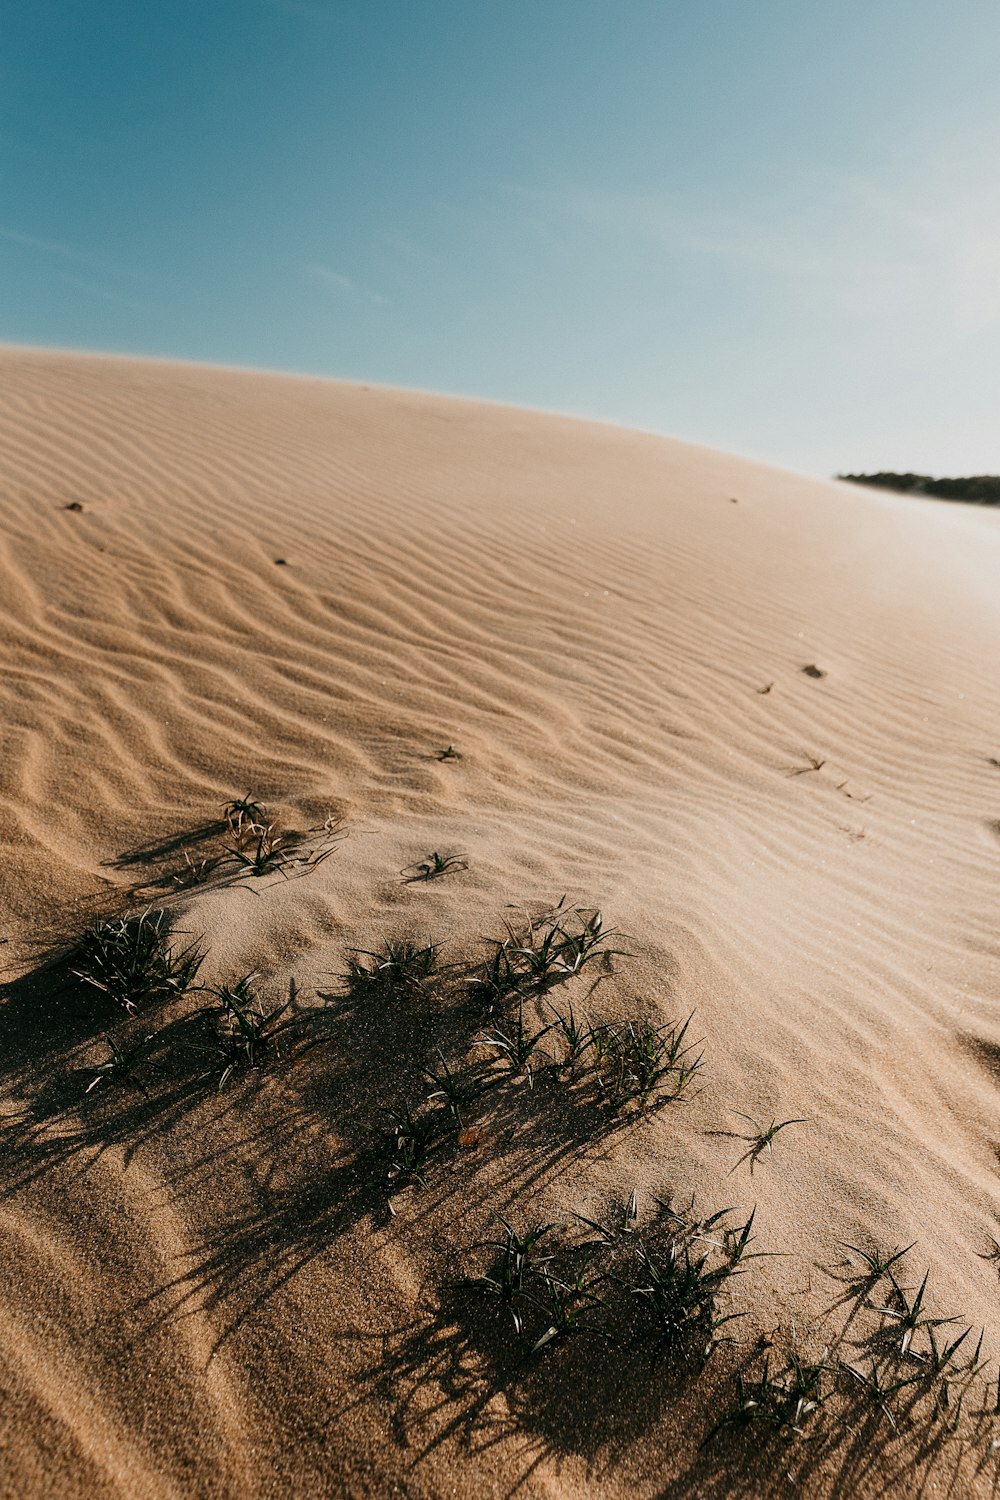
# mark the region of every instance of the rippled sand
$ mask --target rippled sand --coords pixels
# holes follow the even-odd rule
[[[606,1374],[606,1406],[581,1386],[578,1364],[530,1399],[440,1301],[499,1210],[529,1221],[608,1213],[636,1188],[642,1215],[669,1191],[704,1208],[757,1206],[757,1247],[781,1251],[740,1280],[738,1338],[825,1341],[843,1285],[843,1243],[916,1244],[907,1286],[929,1269],[933,1309],[987,1327],[983,1350],[997,1356],[997,1269],[981,1256],[998,1230],[1000,999],[1000,515],[825,483],[650,435],[472,402],[255,373],[10,349],[0,351],[0,934],[4,964],[0,1488],[11,1495],[717,1495],[789,1491],[781,1473],[698,1456],[715,1377],[661,1400],[656,1372],[626,1379],[602,1345],[589,1356]],[[514,1143],[499,1131],[388,1203],[380,1110],[421,1096],[437,1044],[459,1060],[484,1023],[453,998],[414,1009],[343,998],[348,952],[402,933],[441,940],[451,961],[479,957],[518,905],[551,904],[565,894],[629,936],[593,994],[581,978],[571,995],[591,1015],[693,1021],[706,1049],[699,1095],[595,1141],[563,1141],[537,1088],[537,1126]],[[206,984],[252,972],[280,1000],[291,977],[323,1023],[323,1043],[217,1093],[192,1077],[154,1076],[149,1094],[83,1090],[112,1024],[49,959],[95,915],[151,906],[206,944]],[[303,878],[218,876],[187,890],[170,878],[221,847],[220,806],[249,789],[292,831],[344,819],[349,837]],[[919,1471],[880,1438],[805,1474],[806,1493],[912,1495]],[[737,1110],[765,1120],[799,1117],[749,1173]],[[469,869],[410,884],[399,873],[434,850],[462,852]],[[994,1493],[979,1447],[959,1471],[955,1493]],[[944,1491],[957,1461],[949,1448],[929,1481]]]

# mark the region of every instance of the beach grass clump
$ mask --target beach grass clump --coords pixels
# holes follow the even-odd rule
[[[592,1317],[594,1309],[607,1309],[607,1301],[596,1293],[595,1287],[603,1283],[603,1276],[588,1278],[584,1271],[579,1271],[571,1281],[563,1280],[545,1271],[538,1278],[539,1292],[530,1293],[530,1300],[541,1312],[545,1326],[530,1348],[529,1353],[535,1354],[550,1344],[576,1336],[589,1335],[608,1341],[612,1338],[611,1333]]]
[[[71,972],[84,984],[101,991],[131,1015],[144,1004],[181,995],[194,987],[204,956],[196,940],[182,949],[172,943],[166,913],[147,910],[137,918],[98,919],[87,929],[71,957]]]
[[[578,1015],[571,1003],[562,1009],[547,1005],[552,1021],[537,1026],[526,1021],[526,1000],[521,994],[515,1015],[475,1040],[475,1045],[492,1049],[498,1062],[511,1072],[533,1076],[541,1066],[548,1066],[551,1079],[560,1085],[567,1103],[596,1108],[610,1117],[632,1107],[637,1111],[652,1110],[687,1096],[704,1063],[700,1045],[687,1040],[692,1017],[682,1024],[669,1023],[658,1026],[644,1018],[594,1024]],[[549,1036],[551,1051],[541,1045]]]
[[[884,1317],[894,1320],[900,1335],[900,1351],[904,1356],[910,1351],[914,1336],[923,1331],[934,1337],[934,1329],[959,1321],[956,1317],[930,1317],[926,1310],[925,1300],[929,1271],[925,1273],[918,1289],[912,1292],[902,1287],[894,1272],[890,1270],[887,1276],[892,1287],[893,1303],[873,1309]]]
[[[742,1314],[718,1311],[719,1297],[731,1278],[741,1272],[737,1263],[715,1257],[711,1247],[696,1249],[687,1239],[674,1239],[658,1254],[640,1242],[636,1249],[638,1264],[636,1272],[615,1278],[646,1315],[637,1337],[651,1342],[654,1364],[666,1356],[687,1366],[702,1367],[717,1344],[719,1329]]]
[[[615,956],[629,957],[627,950],[611,947],[612,940],[623,936],[614,929],[606,929],[601,911],[595,910],[588,913],[572,907],[554,922],[553,928],[562,938],[561,960],[569,976],[578,974],[594,961],[605,962]]]
[[[432,1114],[416,1114],[408,1107],[389,1116],[389,1155],[388,1176],[390,1183],[398,1186],[415,1185],[425,1188],[433,1153],[443,1145],[444,1137],[439,1120]]]
[[[471,1253],[485,1248],[497,1252],[489,1274],[466,1278],[461,1284],[474,1294],[495,1301],[510,1316],[517,1335],[523,1334],[525,1305],[533,1303],[529,1295],[531,1282],[541,1278],[551,1257],[539,1252],[540,1243],[557,1227],[552,1223],[537,1223],[521,1235],[503,1214],[497,1214],[502,1229],[500,1238],[480,1241],[470,1247]]]
[[[381,987],[399,992],[427,992],[442,974],[441,947],[428,936],[426,943],[412,938],[388,938],[383,940],[381,947],[375,950],[354,949],[350,951],[348,977],[351,982]]]
[[[736,1430],[762,1439],[777,1436],[786,1442],[811,1439],[834,1389],[831,1377],[835,1372],[823,1357],[816,1361],[805,1360],[791,1350],[783,1368],[772,1375],[769,1356],[765,1356],[761,1372],[752,1378],[737,1372],[735,1402],[713,1426],[700,1445],[706,1447],[727,1430]]]
[[[244,824],[241,833],[226,850],[227,862],[237,867],[238,871],[257,878],[278,872],[286,879],[290,878],[289,871],[294,870],[301,876],[327,859],[346,835],[346,829],[336,820],[328,820],[323,826],[324,839],[310,848],[302,835],[277,833],[274,825]]]
[[[773,1155],[773,1142],[780,1132],[794,1125],[806,1123],[803,1118],[791,1118],[779,1122],[774,1116],[769,1126],[765,1126],[753,1117],[741,1111],[733,1111],[754,1126],[752,1134],[743,1134],[736,1132],[727,1132],[748,1143],[747,1149],[739,1158],[732,1168],[731,1173],[736,1171],[743,1162],[749,1161],[751,1176],[755,1166],[764,1154],[769,1157]]]
[[[552,1028],[561,1044],[563,1054],[555,1061],[557,1074],[564,1079],[574,1080],[584,1065],[587,1052],[593,1047],[594,1033],[588,1021],[578,1019],[571,1002],[564,1012],[551,1005],[550,1010],[554,1018]]]
[[[267,1011],[255,986],[256,975],[250,974],[229,985],[222,986],[210,992],[216,997],[217,1005],[205,1016],[209,1040],[203,1049],[217,1058],[220,1068],[218,1088],[221,1093],[236,1072],[258,1068],[279,1055],[279,1039],[298,1024],[299,1017],[288,1015],[296,996],[294,980],[290,986],[289,999]]]
[[[223,816],[231,834],[240,841],[249,834],[264,829],[267,825],[267,809],[249,793],[243,796],[230,799],[223,807]]]
[[[939,1345],[933,1327],[929,1332],[930,1351],[927,1360],[926,1380],[932,1392],[933,1402],[933,1413],[937,1421],[950,1436],[960,1432],[965,1404],[974,1383],[988,1367],[988,1362],[981,1359],[985,1330],[981,1330],[974,1351],[963,1363],[957,1359],[958,1352],[972,1332],[971,1326],[954,1338]],[[997,1400],[993,1415],[1000,1409],[1000,1382],[997,1388]]]
[[[485,1002],[490,1009],[506,1000],[510,996],[519,992],[523,977],[512,960],[507,943],[503,940],[493,939],[494,952],[481,966],[470,982],[473,993]]]
[[[545,989],[581,973],[593,963],[606,962],[616,956],[628,956],[624,950],[612,946],[612,941],[620,935],[614,930],[605,929],[602,913],[598,910],[587,911],[576,906],[567,906],[564,897],[555,908],[537,918],[526,917],[524,931],[518,936],[511,932],[508,953],[512,964],[529,986]]]
[[[173,884],[183,889],[207,883],[220,864],[219,856],[207,856],[193,861],[189,852],[184,850],[184,869],[176,872],[170,877]]]
[[[519,1004],[516,1020],[496,1028],[478,1039],[474,1045],[493,1051],[498,1062],[512,1073],[526,1076],[530,1086],[533,1080],[533,1072],[541,1057],[550,1060],[540,1044],[553,1029],[554,1021],[537,1029],[525,1024],[523,999]]]
[[[579,975],[596,963],[605,966],[616,956],[628,956],[624,949],[612,945],[620,935],[614,929],[606,929],[601,911],[566,905],[565,896],[556,906],[533,918],[527,911],[519,928],[507,923],[505,937],[488,939],[493,951],[472,980],[473,988],[491,1003],[501,1002],[514,994],[539,993]]]
[[[892,1273],[892,1269],[915,1247],[915,1241],[910,1244],[884,1252],[874,1245],[867,1250],[844,1242],[844,1247],[858,1257],[861,1263],[858,1275],[853,1279],[861,1286],[863,1291],[871,1290],[881,1280]]]
[[[578,1213],[574,1215],[577,1221],[595,1232],[599,1238],[594,1243],[598,1248],[616,1247],[624,1238],[634,1233],[637,1225],[638,1213],[638,1198],[637,1193],[634,1189],[623,1211],[615,1216],[617,1222],[605,1223]]]
[[[700,1244],[690,1235],[691,1224],[677,1214],[672,1224],[661,1214],[639,1229],[637,1196],[634,1192],[623,1210],[600,1219],[577,1214],[575,1220],[594,1233],[584,1241],[569,1240],[558,1225],[538,1220],[532,1229],[519,1234],[510,1219],[498,1213],[502,1233],[470,1246],[470,1253],[489,1249],[493,1258],[482,1274],[466,1278],[460,1285],[479,1296],[496,1301],[510,1317],[524,1348],[522,1359],[586,1334],[620,1351],[622,1361],[650,1355],[653,1367],[666,1358],[681,1375],[701,1368],[724,1337],[721,1330],[741,1314],[725,1307],[725,1296],[734,1280],[746,1271],[753,1216],[735,1233],[736,1255],[719,1237]],[[711,1217],[713,1224],[730,1209]]]
[[[686,1039],[692,1015],[680,1026],[668,1025],[656,1026],[645,1018],[617,1024],[605,1023],[591,1030],[590,1038],[598,1084],[607,1103],[615,1110],[633,1102],[642,1108],[675,1100],[681,1097],[702,1068],[704,1056]]]
[[[421,860],[399,871],[409,883],[436,879],[450,872],[464,871],[468,869],[468,861],[458,852],[443,854],[438,851],[434,851]]]
[[[108,1054],[105,1060],[92,1070],[92,1075],[85,1092],[89,1094],[96,1089],[127,1084],[135,1088],[146,1097],[150,1097],[141,1076],[144,1069],[155,1067],[148,1058],[149,1045],[154,1039],[153,1034],[146,1034],[128,1043],[120,1044],[110,1035],[105,1038]]]
[[[237,842],[227,848],[229,861],[250,876],[259,877],[275,872],[286,874],[291,857],[283,836],[275,832],[273,824],[263,826],[246,824],[237,837]],[[248,840],[244,844],[244,837],[248,834]]]
[[[900,1393],[916,1385],[920,1378],[919,1374],[904,1369],[896,1362],[881,1362],[872,1358],[866,1371],[859,1363],[841,1362],[840,1369],[856,1386],[855,1396],[862,1406],[867,1423],[876,1427],[885,1419],[893,1430],[897,1429],[897,1399]]]
[[[466,1115],[484,1094],[493,1086],[495,1081],[484,1077],[475,1069],[461,1071],[451,1068],[445,1058],[442,1050],[437,1048],[438,1066],[425,1068],[423,1078],[434,1086],[427,1097],[429,1102],[440,1100],[450,1116],[454,1126],[459,1132],[466,1128]]]

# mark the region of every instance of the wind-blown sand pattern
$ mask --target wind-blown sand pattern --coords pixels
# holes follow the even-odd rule
[[[15,1495],[714,1495],[788,1493],[790,1467],[806,1494],[994,1493],[993,1427],[921,1456],[926,1432],[848,1431],[813,1461],[778,1441],[758,1464],[729,1431],[700,1454],[697,1446],[731,1399],[733,1368],[764,1337],[822,1354],[847,1315],[844,1245],[909,1245],[905,1287],[927,1280],[930,1313],[985,1327],[983,1357],[1000,1354],[997,1266],[983,1258],[1000,1226],[1000,766],[1000,516],[818,481],[654,436],[466,401],[252,373],[11,349],[0,352],[0,534],[3,1127],[0,1310],[0,1492]],[[515,904],[552,904],[565,894],[629,936],[599,985],[556,990],[593,1016],[692,1021],[706,1060],[692,1096],[569,1149],[550,1129],[541,1079],[531,1146],[510,1150],[500,1134],[437,1163],[424,1189],[387,1184],[379,1110],[421,1100],[438,1038],[458,1061],[484,1026],[463,1002],[343,1001],[349,952],[404,933],[442,941],[446,958],[481,957]],[[745,1316],[699,1378],[572,1341],[497,1376],[481,1306],[465,1314],[448,1284],[485,1266],[463,1248],[495,1234],[497,1210],[522,1223],[616,1214],[635,1188],[642,1221],[662,1197],[755,1213],[755,1247],[782,1253],[753,1263],[726,1301]],[[152,906],[205,944],[207,985],[255,972],[277,1004],[293,978],[324,1026],[322,1043],[229,1083],[150,1074],[148,1100],[126,1086],[83,1092],[120,1017],[72,982],[59,958],[93,917]],[[169,878],[222,845],[221,804],[248,789],[293,831],[342,818],[350,836],[303,878],[219,876],[185,890]],[[749,1171],[737,1110],[765,1121],[801,1117]],[[398,872],[434,851],[460,851],[469,868],[407,884]],[[154,1011],[150,1032],[201,1004],[198,996]],[[862,1301],[856,1328],[886,1326]]]

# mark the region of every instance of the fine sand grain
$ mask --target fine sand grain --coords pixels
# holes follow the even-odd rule
[[[3,962],[0,1340],[0,1493],[21,1496],[662,1496],[994,1494],[991,1424],[948,1443],[927,1413],[899,1426],[837,1392],[836,1438],[760,1446],[729,1430],[700,1454],[699,1443],[734,1401],[734,1370],[766,1342],[777,1370],[789,1347],[866,1370],[885,1353],[891,1285],[853,1299],[844,1245],[908,1246],[903,1288],[927,1281],[927,1312],[982,1328],[995,1391],[1000,1332],[998,1267],[983,1256],[1000,1230],[1000,698],[1000,515],[807,479],[652,435],[464,401],[254,373],[10,349],[0,352],[0,953]],[[471,1043],[504,1020],[458,978],[430,997],[344,983],[351,953],[399,936],[438,940],[449,963],[486,957],[483,940],[566,896],[626,935],[626,952],[552,992],[596,1020],[691,1021],[705,1064],[684,1101],[574,1135],[545,1068],[474,1105],[470,1143],[441,1154],[423,1188],[387,1182],[385,1111],[421,1103],[438,1045],[452,1066],[492,1055]],[[523,1225],[621,1216],[634,1188],[641,1230],[668,1193],[696,1214],[756,1208],[754,1260],[724,1302],[743,1314],[702,1375],[585,1337],[555,1344],[521,1365],[503,1315],[452,1286],[485,1270],[498,1211]],[[134,1023],[73,980],[62,957],[93,918],[149,908],[204,945],[207,986],[253,973],[275,1006],[295,979],[310,1047],[288,1041],[273,1066],[235,1075],[223,1092],[184,1060],[204,994],[155,1005]],[[325,861],[254,877],[224,863],[193,886],[174,878],[223,850],[222,804],[248,791],[315,851],[331,818],[347,831]],[[113,1037],[170,1029],[177,1047],[145,1086],[85,1089]],[[737,1167],[752,1128],[737,1110],[762,1122],[802,1119]],[[405,878],[435,850],[467,864],[428,881]]]

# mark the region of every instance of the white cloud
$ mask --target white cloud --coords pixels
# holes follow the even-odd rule
[[[352,278],[330,267],[316,263],[308,263],[305,268],[309,275],[326,284],[347,292],[355,292],[355,284]]]
[[[360,296],[374,305],[388,305],[388,299],[381,294],[358,286],[352,277],[331,267],[310,261],[304,268],[307,274],[315,280],[350,296]]]
[[[681,193],[606,193],[568,185],[545,191],[507,185],[506,191],[522,203],[528,223],[540,215],[634,246],[645,244],[669,256],[706,260],[764,274],[845,310],[880,319],[900,317],[923,323],[934,321],[962,332],[1000,322],[1000,184],[982,148],[957,140],[933,160],[917,162],[893,181],[859,177],[815,176],[781,183],[767,204],[719,202],[708,207]]]
[[[152,284],[155,279],[147,274],[132,267],[85,252],[72,245],[54,241],[0,225],[0,240],[50,256],[69,261],[81,266],[108,274]]]

